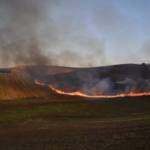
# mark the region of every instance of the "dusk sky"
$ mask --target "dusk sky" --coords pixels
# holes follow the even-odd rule
[[[0,36],[0,41],[2,44],[0,49],[1,53],[1,57],[6,58],[0,61],[7,66],[30,64],[38,64],[37,59],[40,59],[42,63],[54,65],[77,67],[84,67],[129,63],[137,63],[141,64],[142,62],[149,63],[150,45],[150,0],[28,0],[24,2],[23,0],[14,0],[13,2],[10,0],[0,0],[0,32],[2,33]],[[29,46],[32,42],[30,41],[34,41],[33,45],[38,44],[34,47],[38,47],[38,55],[36,55],[36,50],[28,50]],[[49,60],[51,61],[43,61],[44,56]],[[5,59],[11,60],[6,63]],[[12,57],[11,53],[15,54]]]

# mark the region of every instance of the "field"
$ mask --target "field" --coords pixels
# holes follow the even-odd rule
[[[50,89],[36,84],[28,79],[28,75],[19,68],[14,68],[11,74],[0,74],[0,126],[0,150],[129,150],[149,150],[150,148],[149,144],[150,134],[150,97],[148,96],[105,99],[91,99],[74,96],[59,95]],[[54,74],[63,73],[63,69],[60,71],[56,71],[57,69],[53,68]],[[70,72],[74,70],[71,68],[69,72]]]

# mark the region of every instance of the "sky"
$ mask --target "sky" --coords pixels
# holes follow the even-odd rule
[[[136,63],[141,64],[142,62],[149,63],[150,47],[150,1],[148,0],[25,0],[27,1],[19,0],[0,0],[0,47],[1,67],[6,66],[7,67],[17,65],[42,64],[75,67],[90,67],[118,64],[131,63]]]

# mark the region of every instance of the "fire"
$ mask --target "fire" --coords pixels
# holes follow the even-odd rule
[[[50,87],[51,89],[57,93],[66,95],[77,96],[85,97],[92,98],[111,98],[122,97],[131,96],[129,97],[143,96],[150,95],[150,92],[136,93],[131,92],[127,94],[123,94],[111,95],[101,95],[93,96],[85,94],[79,91],[73,92],[66,92],[59,90],[55,89],[53,86],[53,85],[41,83],[36,80],[35,79],[35,83],[41,85]]]

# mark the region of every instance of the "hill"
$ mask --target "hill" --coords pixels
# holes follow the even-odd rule
[[[42,66],[36,65],[38,66],[31,65],[29,66],[19,66],[11,67],[12,71],[15,72],[31,73],[33,72],[40,73],[43,75],[53,74],[64,73],[74,71],[78,69],[78,68],[65,67],[53,66],[44,66],[40,65]]]
[[[0,76],[0,100],[12,100],[23,99],[40,98],[44,97],[45,98],[49,97],[53,98],[53,96],[55,100],[57,99],[54,93],[51,94],[50,89],[45,88],[38,86],[34,83],[34,78],[31,77],[34,75],[34,77],[41,76],[39,77],[49,74],[53,74],[65,72],[73,71],[73,68],[60,67],[50,66],[17,66],[19,67],[15,67],[9,68],[12,70],[11,73],[1,73]]]
[[[29,98],[46,97],[55,97],[56,100],[58,96],[58,95],[49,89],[42,86],[39,86],[34,83],[34,79],[38,79],[40,81],[53,84],[57,83],[58,86],[65,89],[69,87],[71,87],[69,90],[75,91],[79,89],[85,82],[90,82],[91,79],[96,78],[102,79],[105,78],[109,78],[112,80],[122,80],[126,78],[124,77],[130,77],[135,79],[139,77],[140,76],[144,76],[145,71],[141,70],[141,65],[131,64],[124,64],[122,65],[118,65],[101,67],[87,68],[71,68],[67,67],[49,66],[23,66],[13,67],[11,68],[12,72],[7,74],[4,73],[0,74],[0,99],[3,100],[25,99]]]
[[[37,97],[35,98],[47,96],[48,95],[48,91],[45,89],[40,88],[32,83],[24,76],[18,73],[15,73],[13,72],[9,74],[0,74],[0,100],[8,100],[25,99],[32,98]]]

